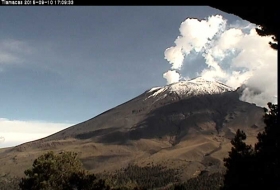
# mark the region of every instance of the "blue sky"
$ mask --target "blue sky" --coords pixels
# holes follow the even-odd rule
[[[181,23],[189,17],[201,19],[218,14],[227,20],[227,26],[236,26],[245,28],[252,25],[236,16],[227,14],[211,7],[195,6],[110,6],[32,7],[0,7],[0,91],[1,95],[0,104],[0,137],[6,138],[4,142],[0,143],[0,147],[9,146],[50,134],[58,130],[91,118],[134,97],[155,86],[162,86],[166,84],[166,80],[162,75],[171,68],[164,54],[166,49],[174,45],[174,41],[180,34],[179,28]],[[186,60],[190,60],[194,66],[183,67],[179,72],[185,72],[187,78],[195,77],[200,68],[207,68],[203,57],[199,57],[193,52]],[[29,133],[34,130],[38,130],[32,137],[18,141],[14,139],[17,135]]]

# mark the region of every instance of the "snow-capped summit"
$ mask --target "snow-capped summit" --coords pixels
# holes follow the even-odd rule
[[[158,95],[164,92],[171,93],[176,93],[181,96],[181,95],[188,96],[198,95],[211,94],[218,94],[230,91],[233,91],[234,89],[220,82],[207,80],[201,77],[199,77],[186,81],[181,81],[174,83],[161,87],[155,87],[146,92],[151,93],[149,97],[159,96]]]

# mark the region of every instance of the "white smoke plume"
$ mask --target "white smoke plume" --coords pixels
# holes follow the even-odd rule
[[[163,74],[163,77],[167,80],[167,84],[172,84],[170,83],[178,82],[180,78],[180,74],[174,70],[171,70],[167,71],[167,72]]]
[[[197,73],[197,75],[210,80],[218,80],[234,88],[240,87],[243,83],[246,86],[240,99],[247,102],[254,103],[259,106],[266,106],[267,102],[277,103],[276,94],[277,96],[277,52],[270,47],[268,43],[272,36],[262,37],[256,33],[254,24],[248,23],[247,26],[238,26],[238,24],[227,24],[227,20],[218,15],[208,17],[204,20],[200,20],[192,18],[188,18],[182,22],[179,29],[180,34],[174,42],[176,45],[166,49],[164,53],[166,59],[171,65],[171,69],[162,75],[167,81],[167,83],[176,82],[183,78],[191,78],[196,77],[185,75],[182,71],[187,57],[191,55],[204,58],[205,62],[204,68]],[[187,64],[189,70],[191,70],[192,64],[199,64],[193,61]]]

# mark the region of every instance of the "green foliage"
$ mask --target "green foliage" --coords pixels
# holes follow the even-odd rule
[[[22,190],[35,190],[39,189],[45,190],[54,189],[58,190],[83,189],[83,190],[90,189],[106,189],[104,181],[100,180],[96,182],[96,178],[94,174],[90,174],[82,168],[82,162],[77,158],[77,154],[72,152],[63,152],[56,155],[52,152],[49,152],[45,154],[38,157],[33,163],[33,168],[29,169],[24,172],[26,177],[22,178],[19,185]]]
[[[232,147],[230,152],[229,153],[229,157],[224,159],[224,164],[227,169],[224,180],[224,185],[223,190],[230,189],[241,189],[250,188],[249,178],[253,176],[250,176],[250,175],[252,167],[253,151],[252,147],[248,145],[243,141],[246,140],[246,134],[238,129],[235,136],[231,141]]]
[[[110,174],[105,177],[108,181],[111,187],[115,187],[117,189],[153,189],[163,187],[169,184],[175,183],[179,181],[179,173],[178,171],[173,169],[169,169],[166,167],[159,165],[153,165],[142,167],[140,167],[136,165],[129,165],[128,167],[118,170],[113,174]]]
[[[95,182],[97,179],[95,175],[93,174],[88,174],[88,173],[84,171],[79,171],[81,172],[73,173],[70,177],[68,183],[64,189],[71,189],[76,188],[74,189],[89,190],[95,190],[110,189],[108,185],[107,187],[104,180],[100,179],[96,182]]]
[[[13,177],[4,175],[5,176],[1,176],[0,179],[0,190],[18,190],[20,189],[18,183],[19,185],[20,180],[21,179],[17,177]]]
[[[280,128],[278,125],[278,106],[271,103],[268,103],[269,110],[265,108],[264,122],[266,126],[264,131],[257,135],[258,141],[255,146],[257,164],[256,169],[257,176],[258,186],[259,187],[267,189],[280,189]]]
[[[223,178],[224,178],[222,173],[215,173],[208,175],[210,174],[205,173],[205,174],[197,176],[197,177],[189,179],[187,182],[174,185],[170,190],[203,190],[219,190],[222,185],[223,187]]]
[[[257,137],[258,141],[255,145],[254,149],[250,146],[243,142],[246,138],[246,134],[242,131],[238,130],[235,137],[231,142],[233,146],[229,153],[229,157],[224,159],[225,165],[227,169],[225,176],[223,190],[244,189],[273,189],[280,190],[280,128],[278,125],[278,106],[271,103],[268,103],[269,110],[265,108],[264,122],[266,126],[264,131],[259,133]]]

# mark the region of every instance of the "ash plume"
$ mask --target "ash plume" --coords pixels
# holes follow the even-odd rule
[[[238,23],[230,24],[220,15],[214,15],[202,20],[192,18],[188,18],[182,22],[179,28],[180,34],[174,41],[175,45],[166,49],[164,53],[164,58],[170,63],[171,68],[162,75],[167,80],[167,84],[180,81],[180,79],[200,76],[209,80],[218,80],[236,89],[242,85],[246,86],[240,97],[241,100],[261,106],[266,106],[267,102],[277,103],[276,94],[277,96],[277,52],[270,47],[268,43],[271,39],[271,36],[262,37],[257,34],[255,28],[257,27],[251,23],[242,24]],[[193,72],[197,76],[191,76],[183,70],[191,71],[196,64],[200,64],[193,57],[203,59],[203,68],[197,72]],[[191,57],[192,61],[188,58]]]

